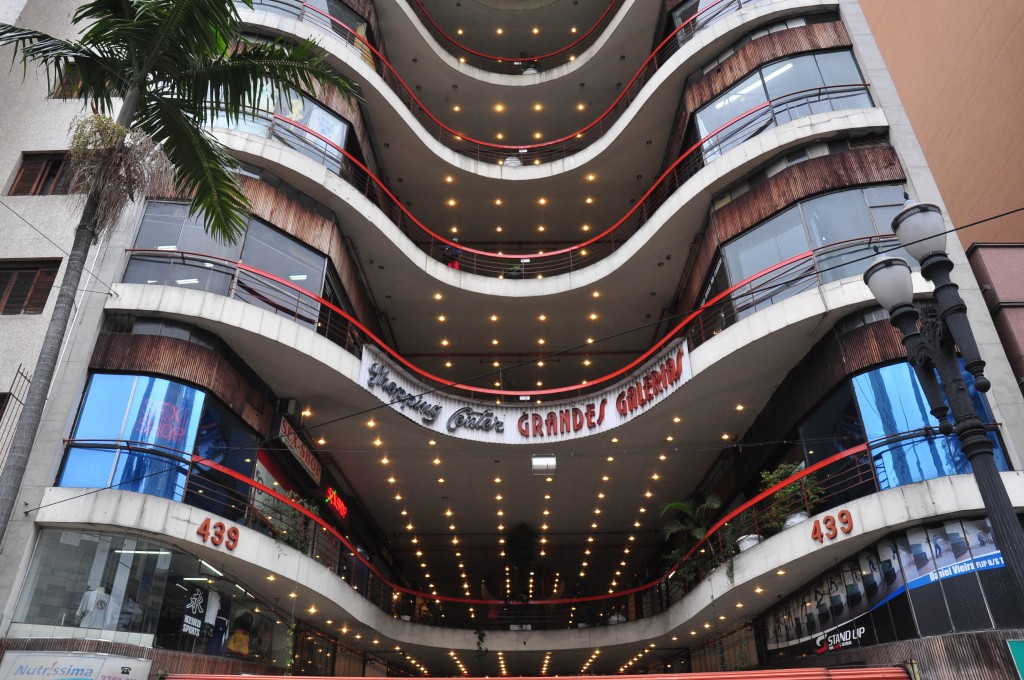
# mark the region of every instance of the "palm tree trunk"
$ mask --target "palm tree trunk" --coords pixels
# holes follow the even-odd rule
[[[57,297],[11,446],[6,464],[0,474],[0,542],[5,534],[11,518],[30,454],[42,417],[50,385],[56,369],[60,350],[69,320],[74,307],[74,298],[80,283],[84,266],[93,238],[95,227],[94,223],[99,201],[99,191],[92,191],[88,197],[78,226]]]
[[[101,196],[101,187],[96,187],[89,193],[78,225],[61,284],[11,446],[6,464],[0,472],[0,550],[7,531],[41,421],[51,383],[56,370],[60,350],[74,306],[74,297],[79,286],[89,250],[97,232],[96,218]],[[128,129],[141,98],[141,83],[134,83],[126,93],[117,119],[117,123]]]

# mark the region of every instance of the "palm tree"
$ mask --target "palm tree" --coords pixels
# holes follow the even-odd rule
[[[84,29],[79,40],[63,40],[35,31],[0,23],[0,47],[14,45],[26,70],[29,62],[44,67],[51,84],[74,70],[81,79],[77,95],[95,112],[81,149],[72,144],[73,156],[84,150],[92,176],[77,190],[85,194],[84,205],[55,305],[0,483],[0,540],[5,535],[42,414],[88,251],[103,229],[114,223],[125,205],[145,191],[148,173],[135,148],[158,148],[167,159],[177,192],[192,197],[191,214],[201,214],[207,232],[223,241],[235,241],[246,229],[249,207],[235,173],[236,166],[224,147],[204,129],[217,114],[233,122],[256,110],[263,94],[285,88],[315,91],[316,86],[337,87],[348,97],[353,88],[327,68],[313,42],[290,46],[275,42],[249,42],[240,35],[241,21],[232,0],[92,0],[79,6],[71,21]],[[111,120],[117,98],[121,101],[116,120]]]

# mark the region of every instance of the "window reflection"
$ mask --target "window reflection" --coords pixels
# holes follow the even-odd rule
[[[925,427],[938,428],[938,422],[928,411],[927,400],[911,366],[905,362],[873,370],[853,378],[853,384],[867,438],[874,439]],[[885,489],[942,476],[972,472],[970,464],[961,449],[959,439],[953,436],[899,442],[871,447],[880,487]],[[973,376],[962,370],[972,401],[983,422],[992,422],[992,414],[983,396],[975,390]],[[1008,469],[1004,452],[995,433],[988,433],[993,442],[996,465],[1003,472]]]
[[[804,200],[739,235],[720,248],[720,257],[712,267],[713,274],[704,290],[704,300],[795,255],[814,250],[818,276],[809,275],[807,262],[797,263],[753,282],[752,289],[742,288],[731,295],[737,319],[816,285],[862,274],[865,257],[873,253],[873,245],[862,243],[843,245],[847,241],[877,235],[891,235],[891,219],[903,203],[903,185],[886,185],[833,192]],[[893,243],[886,247],[887,254],[906,256]]]
[[[717,133],[703,144],[704,161],[711,160],[768,127],[817,113],[873,106],[851,51],[850,50],[803,55],[764,65],[695,112],[697,130],[701,139],[712,133]],[[770,101],[771,105],[757,112],[752,111]]]

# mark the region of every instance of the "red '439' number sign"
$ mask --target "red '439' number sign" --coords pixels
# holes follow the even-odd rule
[[[200,525],[196,532],[202,539],[204,543],[209,542],[216,547],[222,544],[229,550],[234,550],[238,543],[240,533],[238,528],[234,526],[228,527],[221,521],[212,522],[211,518],[206,518]]]
[[[848,509],[843,509],[838,512],[836,516],[828,515],[819,520],[815,520],[812,527],[811,536],[812,540],[822,543],[827,539],[830,540],[836,539],[839,533],[848,534],[853,531],[854,524],[852,515]]]

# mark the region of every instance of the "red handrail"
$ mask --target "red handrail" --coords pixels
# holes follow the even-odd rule
[[[460,141],[466,141],[483,149],[500,150],[503,156],[515,152],[553,148],[570,140],[583,137],[585,133],[601,123],[615,110],[623,99],[633,91],[633,85],[639,82],[645,75],[646,68],[653,63],[656,71],[660,67],[657,63],[659,52],[667,46],[672,54],[681,43],[678,38],[681,31],[688,30],[693,21],[725,0],[718,0],[713,4],[708,6],[686,21],[661,42],[648,57],[609,107],[590,123],[576,131],[559,138],[537,143],[515,144],[499,144],[473,138],[455,130],[438,119],[420,100],[383,54],[364,37],[326,11],[301,1],[302,8],[322,17],[332,24],[348,32],[350,39],[369,51],[389,75],[394,78],[415,105],[417,110],[421,111],[443,131]]]
[[[615,222],[603,231],[578,243],[559,249],[541,252],[508,254],[501,252],[476,249],[463,244],[457,244],[444,236],[433,231],[425,225],[402,204],[379,178],[372,173],[369,168],[336,143],[314,130],[277,113],[273,113],[274,120],[292,126],[314,137],[331,148],[357,167],[369,177],[377,188],[384,192],[396,207],[430,238],[450,247],[457,247],[463,252],[494,259],[514,261],[526,258],[541,260],[550,259],[582,250],[608,237],[626,224],[630,217],[645,207],[645,203],[678,168],[709,141],[736,124],[768,109],[774,114],[773,106],[779,103],[792,104],[794,99],[810,93],[819,93],[831,90],[847,90],[851,88],[868,88],[868,83],[855,83],[802,89],[775,98],[758,105],[736,116],[703,137],[688,148],[665,170],[658,177],[641,197]]]
[[[429,600],[475,605],[502,605],[508,602],[503,599],[490,599],[443,595],[419,591],[396,584],[385,576],[340,532],[318,515],[273,488],[260,483],[242,473],[200,456],[164,446],[157,446],[151,443],[126,440],[87,439],[83,440],[65,439],[65,446],[108,446],[165,451],[172,453],[180,460],[205,468],[215,470],[264,493],[287,505],[318,525],[333,536],[360,562],[387,587],[404,594]],[[867,444],[861,444],[836,454],[805,469],[765,491],[719,520],[691,550],[677,563],[656,579],[630,588],[590,596],[528,600],[530,606],[557,605],[571,605],[615,599],[654,588],[660,585],[687,560],[692,559],[697,550],[724,525],[739,516],[755,504],[793,483],[798,483],[807,476],[839,461],[867,452]]]
[[[417,366],[403,356],[350,314],[324,298],[286,279],[235,260],[199,253],[146,249],[125,249],[129,253],[170,258],[181,257],[192,257],[216,261],[288,288],[339,315],[363,334],[390,357],[410,371],[425,379],[452,389],[498,396],[547,396],[594,388],[625,374],[640,365],[672,340],[695,319],[721,301],[752,282],[803,260],[813,259],[814,255],[823,250],[833,250],[846,244],[867,243],[877,240],[891,240],[895,237],[870,236],[862,239],[853,239],[795,255],[746,278],[722,291],[688,314],[649,348],[633,360],[616,370],[587,382],[566,386],[527,390],[509,390],[489,387],[473,386],[438,376]]]

